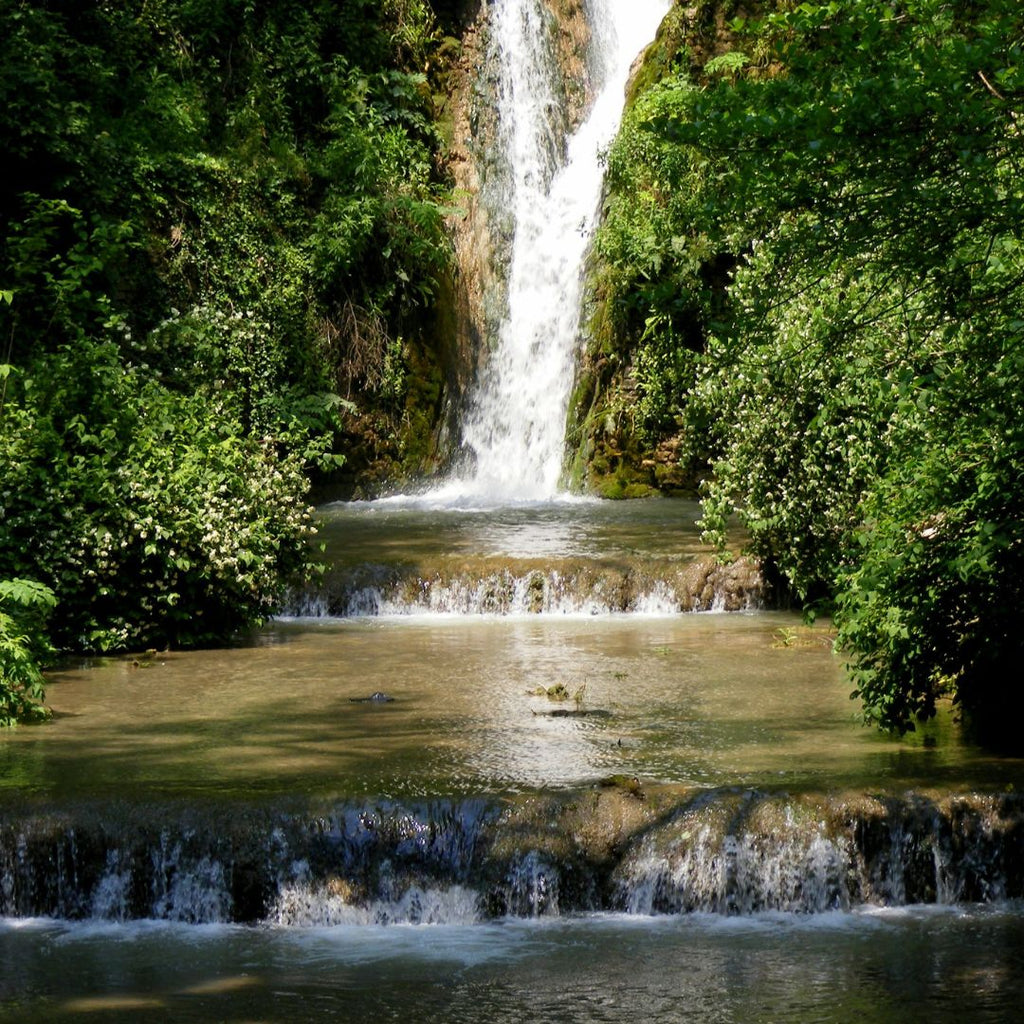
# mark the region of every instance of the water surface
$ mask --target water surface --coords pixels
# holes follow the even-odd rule
[[[11,795],[30,791],[53,796],[238,795],[412,798],[493,794],[588,785],[609,774],[626,772],[648,781],[702,787],[817,788],[941,786],[996,788],[1021,783],[1020,761],[999,760],[963,742],[948,712],[917,736],[899,741],[858,725],[847,682],[824,630],[804,631],[797,617],[784,612],[669,616],[535,617],[439,616],[281,623],[265,628],[248,646],[212,651],[162,653],[150,659],[115,658],[89,662],[53,674],[47,690],[54,721],[0,735],[0,785]],[[559,684],[581,700],[554,701],[531,692]],[[394,698],[388,703],[352,701],[376,691]]]
[[[331,565],[351,565],[366,562],[397,563],[434,563],[440,560],[480,559],[541,561],[548,564],[578,558],[605,563],[639,558],[684,562],[710,554],[699,538],[700,503],[682,499],[656,498],[626,502],[573,498],[512,504],[454,499],[443,492],[418,496],[403,496],[372,502],[336,502],[318,509],[318,529],[327,546],[326,557]]]
[[[436,927],[346,928],[304,930],[182,927],[158,924],[79,926],[48,922],[0,923],[0,1019],[23,1022],[166,1020],[182,1021],[407,1020],[489,1024],[499,1021],[576,1022],[641,1020],[719,1024],[834,1022],[1003,1022],[1016,1019],[1024,996],[1024,918],[1017,910],[911,910],[812,917],[768,916],[741,919],[694,916],[637,921],[609,915],[549,922],[509,922],[463,928]]]

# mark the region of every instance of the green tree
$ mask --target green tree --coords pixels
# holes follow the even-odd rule
[[[52,635],[62,647],[93,648],[214,641],[267,616],[288,581],[312,569],[307,494],[312,476],[337,469],[354,407],[383,435],[402,419],[407,359],[415,356],[429,367],[432,306],[449,254],[442,226],[447,190],[438,166],[428,67],[440,37],[427,0],[241,3],[237,0],[136,0],[112,5],[0,0],[0,141],[6,160],[0,191],[0,326],[3,391],[0,400],[0,577],[36,579],[51,587],[62,607]]]
[[[707,64],[696,82],[681,64],[638,100],[610,162],[640,159],[625,177],[644,187],[613,193],[603,246],[618,306],[644,327],[637,376],[650,406],[677,409],[685,416],[691,452],[713,466],[703,499],[708,536],[722,543],[733,512],[748,530],[752,549],[776,565],[799,599],[834,604],[841,637],[868,718],[902,731],[933,711],[937,695],[950,692],[976,716],[1024,705],[1005,668],[1022,652],[998,604],[1014,608],[1019,598],[1021,439],[1016,413],[1024,339],[1024,186],[1024,18],[1018,5],[1004,0],[966,6],[935,0],[858,4],[764,4],[760,19],[733,22],[733,51],[748,59]],[[657,354],[700,352],[691,377],[648,373]],[[731,267],[723,282],[714,268]]]

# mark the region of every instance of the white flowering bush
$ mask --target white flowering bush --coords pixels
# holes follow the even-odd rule
[[[52,588],[60,604],[51,632],[59,646],[81,650],[110,650],[161,644],[191,644],[216,641],[267,616],[286,581],[308,569],[311,511],[303,498],[307,487],[302,457],[272,439],[247,437],[213,388],[182,395],[123,368],[112,346],[82,345],[59,353],[48,362],[45,387],[24,379],[5,405],[0,443],[0,576],[23,576],[43,581]]]

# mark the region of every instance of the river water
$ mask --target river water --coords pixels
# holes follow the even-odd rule
[[[833,917],[671,918],[643,921],[609,917],[547,923],[510,922],[465,928],[337,928],[300,931],[150,924],[118,927],[35,922],[0,927],[0,999],[8,999],[5,1019],[13,1021],[368,1021],[407,1020],[491,1024],[495,1022],[576,1022],[645,1020],[702,1024],[751,1024],[755,1022],[848,1022],[958,1024],[966,1019],[1003,1024],[1018,1019],[1024,988],[1024,931],[1016,914],[973,910],[873,912]]]
[[[233,648],[84,660],[51,675],[47,693],[56,717],[45,729],[18,729],[0,740],[1,789],[86,796],[131,792],[191,796],[200,791],[408,799],[467,796],[585,785],[619,772],[677,786],[778,788],[948,785],[1003,787],[1017,779],[1015,762],[1002,761],[963,741],[949,711],[903,741],[861,727],[826,622],[809,629],[796,613],[752,610],[688,615],[670,595],[702,555],[695,503],[668,499],[623,503],[574,500],[456,511],[419,498],[328,506],[319,513],[328,558],[361,600],[340,593],[337,602],[360,613],[333,617],[316,589],[295,604],[318,614],[282,617]],[[384,573],[401,581],[388,597],[366,598],[366,579]],[[562,701],[538,692],[561,685]],[[330,574],[320,587],[334,592],[339,579]],[[361,701],[376,692],[394,698],[387,702]],[[558,582],[557,600],[545,595]]]
[[[794,613],[753,609],[733,612],[617,611],[593,603],[497,605],[469,577],[524,576],[523,565],[599,562],[604,573],[662,565],[661,581],[701,557],[692,504],[667,499],[626,505],[573,501],[451,512],[426,499],[325,507],[320,516],[329,551],[349,537],[342,568],[355,570],[354,547],[372,564],[396,564],[414,593],[440,575],[463,578],[475,601],[373,605],[340,617],[307,594],[316,615],[283,617],[231,649],[84,660],[53,674],[48,691],[55,721],[0,737],[0,965],[0,1018],[14,1020],[530,1020],[803,1021],[1010,1020],[1024,995],[1024,804],[1024,766],[966,743],[949,708],[917,734],[899,741],[861,727],[825,623],[808,629]],[[562,683],[562,700],[539,692]]]

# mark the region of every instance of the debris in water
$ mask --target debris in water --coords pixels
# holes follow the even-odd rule
[[[615,774],[601,779],[599,785],[604,788],[614,788],[622,790],[642,800],[646,798],[641,783],[638,777],[624,774]]]
[[[564,683],[560,682],[546,688],[542,686],[527,691],[528,695],[546,697],[550,700],[555,701],[565,701],[569,699],[569,692]]]

